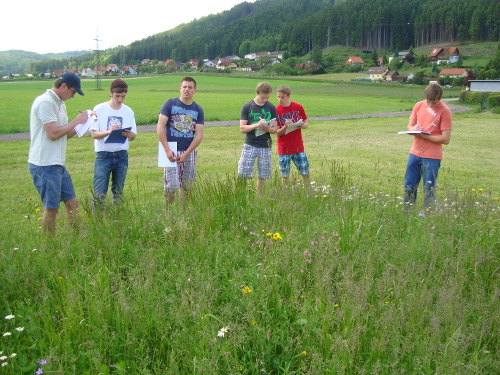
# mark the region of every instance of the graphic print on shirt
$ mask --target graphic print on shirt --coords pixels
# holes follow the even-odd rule
[[[120,128],[124,127],[123,126],[123,119],[122,117],[114,116],[108,116],[107,126],[107,130],[111,129],[111,126],[115,125],[119,125]]]
[[[266,120],[268,123],[271,119],[271,111],[266,111],[263,107],[260,112],[255,112],[251,109],[248,115],[250,124],[254,124],[258,122],[262,119]]]
[[[283,127],[288,119],[292,120],[292,123],[295,123],[300,120],[300,112],[298,111],[289,111],[291,112],[284,113],[280,116],[278,116],[278,119],[280,127]]]
[[[193,138],[195,129],[196,122],[198,115],[198,111],[187,110],[184,108],[176,106],[172,106],[171,114],[172,120],[172,126],[170,127],[171,135],[178,138]]]

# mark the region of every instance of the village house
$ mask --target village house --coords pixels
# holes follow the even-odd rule
[[[427,61],[432,62],[436,62],[438,65],[442,63],[454,63],[458,62],[459,58],[459,51],[457,47],[435,47],[427,56]]]
[[[444,77],[448,76],[451,78],[456,78],[467,77],[468,73],[467,69],[465,68],[451,68],[447,69],[442,69],[439,74],[440,77]]]
[[[217,65],[213,60],[207,59],[203,59],[202,62],[203,60],[203,65],[208,67],[211,68],[216,68],[216,64]]]
[[[83,77],[87,77],[91,78],[94,77],[94,73],[92,69],[90,68],[83,68],[80,72],[79,74]]]
[[[231,60],[224,58],[220,58],[217,63],[216,68],[219,69],[227,69],[236,70],[237,66],[238,67],[236,63],[235,63]]]
[[[257,53],[253,52],[251,53],[245,54],[244,57],[246,59],[252,60],[256,60],[257,58]]]
[[[128,65],[121,67],[119,71],[119,74],[124,75],[136,75],[137,73],[137,65]]]
[[[197,70],[198,68],[199,60],[197,59],[190,59],[189,62],[190,66],[191,64],[191,69]]]
[[[389,68],[387,67],[370,67],[365,73],[367,76],[367,78],[373,81],[378,80],[384,80],[384,76],[389,72]]]
[[[344,65],[353,65],[357,63],[360,64],[364,64],[364,62],[361,57],[357,56],[349,56],[345,62]]]
[[[108,64],[106,68],[106,71],[112,73],[118,73],[119,71],[119,67],[115,64]]]

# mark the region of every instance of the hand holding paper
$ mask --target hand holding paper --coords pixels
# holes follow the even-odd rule
[[[285,129],[285,134],[287,134],[300,128],[303,123],[303,121],[302,119],[298,120],[298,121],[287,126],[286,131]]]
[[[93,115],[91,110],[87,110],[88,115],[87,121],[83,123],[78,125],[74,128],[76,133],[78,137],[82,137],[88,130],[92,124],[93,124],[97,121],[97,117],[94,113]]]
[[[258,136],[260,136],[267,133],[267,131],[257,128],[256,131],[255,135]],[[269,121],[270,122],[265,123],[266,127],[269,128],[273,126],[276,120],[275,118],[274,118]]]

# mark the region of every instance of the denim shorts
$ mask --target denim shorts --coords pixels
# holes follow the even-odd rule
[[[61,202],[76,198],[76,194],[73,185],[71,177],[69,173],[63,165],[39,166],[29,163],[28,163],[33,182],[41,197],[45,209],[58,209]]]
[[[279,167],[282,177],[289,177],[290,173],[291,161],[293,161],[298,170],[300,175],[309,175],[309,165],[307,157],[304,151],[299,153],[286,155],[279,155]]]

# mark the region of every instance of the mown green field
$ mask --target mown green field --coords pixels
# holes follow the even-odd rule
[[[272,77],[260,77],[256,78],[244,77],[193,75],[198,83],[198,91],[194,99],[205,109],[206,121],[233,120],[238,124],[241,106],[246,102],[254,98],[256,84],[262,80],[268,80],[275,88],[281,84],[288,84],[292,89],[292,97],[300,101],[308,110],[308,115],[312,117],[402,111],[411,110],[414,103],[422,98],[423,87],[369,84],[355,85],[345,82],[339,82],[337,75],[315,76],[313,82],[302,79],[289,80]],[[126,103],[135,111],[137,124],[156,124],[159,109],[166,99],[179,95],[180,75],[151,76],[132,78],[125,78],[130,87]],[[0,134],[12,133],[29,131],[29,115],[31,104],[36,97],[52,86],[53,81],[20,81],[18,82],[0,82]],[[108,100],[109,96],[108,88],[113,80],[103,79],[101,83],[104,90],[95,91],[95,80],[82,80],[82,86],[85,96],[78,96],[66,102],[69,117],[75,117],[79,110],[91,109],[97,104]],[[458,91],[445,91],[445,97],[458,97]],[[274,95],[270,100],[277,105]]]
[[[500,366],[498,336],[500,319],[498,294],[500,198],[498,114],[470,112],[454,115],[451,143],[445,149],[435,208],[423,209],[420,201],[408,211],[402,204],[403,175],[412,137],[396,133],[407,125],[408,117],[374,118],[334,121],[312,121],[304,134],[305,148],[310,160],[313,189],[307,193],[299,183],[283,190],[273,155],[274,174],[263,197],[255,197],[255,180],[243,187],[236,178],[237,163],[244,137],[237,127],[207,127],[198,155],[198,178],[184,207],[174,206],[168,218],[164,211],[161,169],[156,166],[157,135],[142,132],[131,145],[129,170],[125,190],[126,205],[108,208],[103,216],[94,216],[90,206],[94,153],[90,137],[72,138],[68,143],[68,164],[80,202],[81,229],[76,233],[67,225],[61,208],[56,236],[45,238],[40,231],[42,208],[26,166],[29,141],[2,142],[0,150],[2,180],[0,209],[3,221],[0,230],[0,328],[1,374],[11,375],[41,373],[80,374],[251,374],[494,374]],[[327,93],[329,85],[293,82],[292,86],[311,117],[317,114],[308,107],[318,100],[343,113],[360,110],[360,103],[385,111],[401,106],[402,98],[411,109],[411,91],[390,94],[390,88],[375,99],[356,94],[357,87],[344,86],[345,95]],[[165,97],[176,95],[175,78],[158,79],[156,88],[141,96],[143,105],[133,104],[132,92],[139,91],[145,80],[130,81],[132,88],[128,103],[133,107],[143,107],[156,95],[159,106]],[[240,105],[251,98],[255,80],[236,80],[235,103],[226,97],[220,104],[227,119],[238,115]],[[217,105],[217,88],[203,94],[200,86],[199,101]],[[421,99],[421,87],[414,92],[414,101]],[[213,78],[202,78],[207,88]]]

